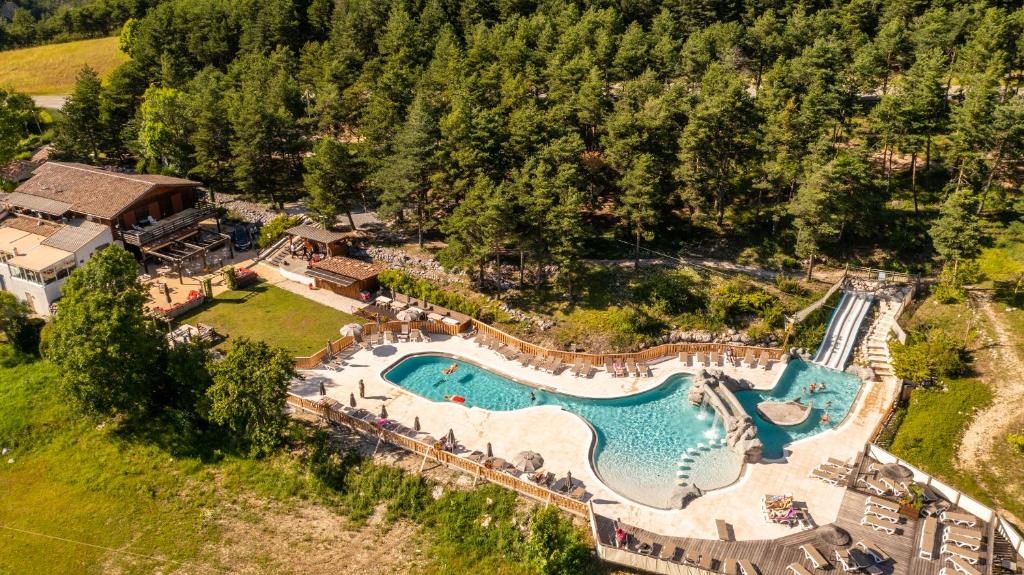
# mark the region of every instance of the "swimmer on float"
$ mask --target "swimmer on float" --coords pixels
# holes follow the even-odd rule
[[[458,367],[457,363],[452,363],[451,365],[441,371],[445,376],[453,374],[458,368]]]

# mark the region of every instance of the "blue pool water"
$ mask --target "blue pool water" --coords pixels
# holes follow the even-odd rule
[[[709,439],[723,437],[723,428],[711,410],[691,407],[686,396],[692,380],[688,374],[672,374],[660,385],[643,393],[612,399],[588,399],[530,388],[473,364],[442,356],[419,355],[404,359],[383,375],[388,381],[433,401],[445,401],[445,395],[460,395],[466,399],[465,405],[495,411],[510,411],[540,405],[555,405],[580,416],[591,424],[597,436],[593,463],[604,482],[621,495],[653,507],[668,508],[676,490],[678,466],[681,456],[690,448],[700,448],[682,472],[688,476],[683,479],[705,490],[723,486],[733,481],[742,469],[738,458],[724,446],[709,447]],[[842,420],[856,395],[860,383],[857,378],[801,362],[790,362],[777,388],[771,392],[742,392],[738,395],[745,408],[752,413],[765,442],[766,457],[778,457],[786,443],[824,430],[814,414],[810,423],[784,430],[759,420],[753,406],[766,399],[791,398],[812,381],[828,383],[821,400],[831,399],[830,415],[835,425]],[[452,376],[444,376],[440,371],[454,362],[460,367]],[[529,398],[532,389],[535,399]]]

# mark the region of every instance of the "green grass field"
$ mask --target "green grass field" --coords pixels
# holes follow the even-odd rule
[[[350,314],[328,307],[282,289],[264,283],[242,290],[226,292],[216,296],[213,303],[181,318],[182,322],[209,324],[228,337],[224,345],[229,345],[232,337],[244,336],[286,349],[292,356],[307,356],[324,347],[328,339],[334,340],[340,338],[339,329],[345,324],[365,321]]]
[[[0,86],[9,86],[20,92],[32,95],[65,95],[71,92],[78,72],[86,64],[94,68],[101,77],[106,77],[114,68],[129,58],[118,49],[118,37],[104,38],[41,46],[0,52]]]

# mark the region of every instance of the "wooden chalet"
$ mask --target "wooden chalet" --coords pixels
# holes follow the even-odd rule
[[[368,298],[362,296],[361,292],[373,293],[379,288],[377,275],[386,269],[382,264],[366,262],[342,256],[333,256],[311,262],[306,271],[306,275],[312,277],[316,286],[350,298],[366,300]]]

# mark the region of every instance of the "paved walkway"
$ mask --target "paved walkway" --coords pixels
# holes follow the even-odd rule
[[[365,381],[366,399],[357,400],[359,406],[375,412],[385,404],[390,417],[410,426],[417,415],[424,431],[438,438],[452,428],[458,441],[470,450],[484,450],[489,441],[496,455],[508,458],[522,450],[536,450],[544,455],[546,468],[561,477],[569,470],[591,491],[596,512],[664,535],[716,538],[715,519],[723,519],[732,525],[738,540],[782,537],[793,532],[787,527],[765,523],[760,516],[760,497],[767,493],[791,493],[806,505],[817,524],[829,523],[837,517],[843,497],[843,490],[806,477],[827,456],[849,459],[866,444],[879,416],[861,413],[864,409],[864,397],[871,396],[882,382],[866,383],[852,415],[838,428],[792,444],[784,463],[764,463],[747,466],[741,478],[730,487],[708,493],[681,510],[658,510],[626,500],[601,482],[591,469],[589,451],[593,439],[591,429],[580,418],[555,406],[541,406],[510,412],[494,412],[447,403],[433,402],[386,382],[380,374],[407,354],[427,352],[452,353],[519,380],[569,394],[591,397],[612,397],[641,392],[662,383],[670,374],[696,370],[685,366],[676,358],[652,365],[653,378],[613,378],[601,371],[591,379],[575,378],[568,371],[557,376],[525,368],[460,337],[436,337],[434,342],[377,346],[373,351],[356,351],[343,371],[309,370],[305,381],[294,385],[292,392],[316,399],[320,380],[324,381],[329,396],[347,405],[350,393],[358,396],[358,381]],[[729,375],[749,380],[762,389],[772,387],[783,371],[779,365],[768,371],[743,368],[724,368]]]
[[[325,289],[310,289],[308,285],[297,282],[284,277],[276,266],[272,266],[265,262],[259,262],[254,267],[257,273],[269,283],[277,287],[307,298],[318,303],[349,313],[354,313],[367,305],[366,303],[340,295]]]

